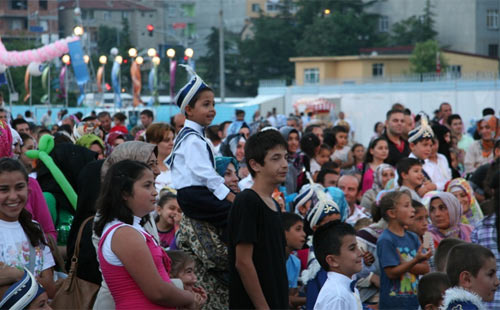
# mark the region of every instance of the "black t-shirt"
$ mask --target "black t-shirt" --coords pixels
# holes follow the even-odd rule
[[[402,142],[404,142],[404,147],[402,152],[400,152],[395,144],[390,140],[385,132],[383,132],[385,133],[381,136],[386,139],[388,143],[389,153],[386,163],[387,163],[395,167],[397,163],[398,163],[400,159],[405,158],[409,156],[411,152],[408,141],[401,139]]]
[[[263,293],[270,308],[275,309],[288,309],[288,283],[286,269],[286,256],[285,251],[286,241],[280,215],[279,206],[277,212],[270,209],[255,191],[247,189],[237,195],[229,215],[228,227],[229,237],[229,245],[228,249],[230,269],[229,304],[231,309],[250,309],[255,308],[243,285],[239,274],[235,266],[235,253],[236,245],[242,243],[253,243],[253,261]]]

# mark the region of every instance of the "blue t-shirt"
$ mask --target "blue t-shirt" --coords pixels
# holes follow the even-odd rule
[[[414,258],[420,246],[420,242],[416,234],[406,231],[403,237],[396,235],[387,229],[379,237],[377,243],[377,253],[379,260],[381,272],[379,309],[418,309],[419,305],[417,296],[418,280],[418,276],[408,272],[404,273],[398,280],[392,280],[388,278],[384,270],[385,267],[390,267],[400,265],[401,261],[408,261]]]
[[[297,288],[297,284],[299,275],[300,273],[301,263],[298,257],[297,258],[294,254],[290,254],[289,257],[286,262],[286,267],[288,279],[288,287],[291,288]]]

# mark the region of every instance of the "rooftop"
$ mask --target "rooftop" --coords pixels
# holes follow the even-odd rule
[[[139,4],[134,1],[128,0],[80,0],[80,8],[83,9],[106,10],[125,11],[133,11],[137,10],[142,11],[155,11],[155,9]],[[68,9],[74,9],[76,6],[76,0],[69,0],[67,1],[61,2],[60,6],[62,6],[63,10]]]

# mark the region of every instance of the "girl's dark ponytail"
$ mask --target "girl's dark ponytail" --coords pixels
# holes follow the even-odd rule
[[[32,221],[32,216],[24,207],[19,216],[18,220],[20,224],[28,238],[32,246],[34,247],[42,245],[47,245],[44,235],[40,227],[37,223]]]

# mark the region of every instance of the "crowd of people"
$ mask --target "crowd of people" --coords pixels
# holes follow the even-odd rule
[[[353,124],[341,111],[334,122],[321,120],[312,113],[286,116],[271,111],[263,118],[258,111],[248,123],[243,110],[236,110],[234,119],[212,125],[217,110],[213,91],[196,73],[174,99],[181,111],[168,122],[156,122],[153,110],[143,109],[138,126],[129,127],[125,113],[69,114],[62,109],[54,122],[50,110],[38,123],[30,111],[14,118],[6,108],[0,108],[0,309],[50,309],[51,300],[57,300],[60,281],[66,277],[73,260],[79,260],[75,276],[100,286],[92,306],[96,309],[401,309],[500,309],[499,275],[500,209],[500,122],[493,109],[485,109],[476,127],[466,132],[460,114],[454,114],[450,103],[442,103],[432,119],[397,102],[376,125],[368,146],[356,142]]]

